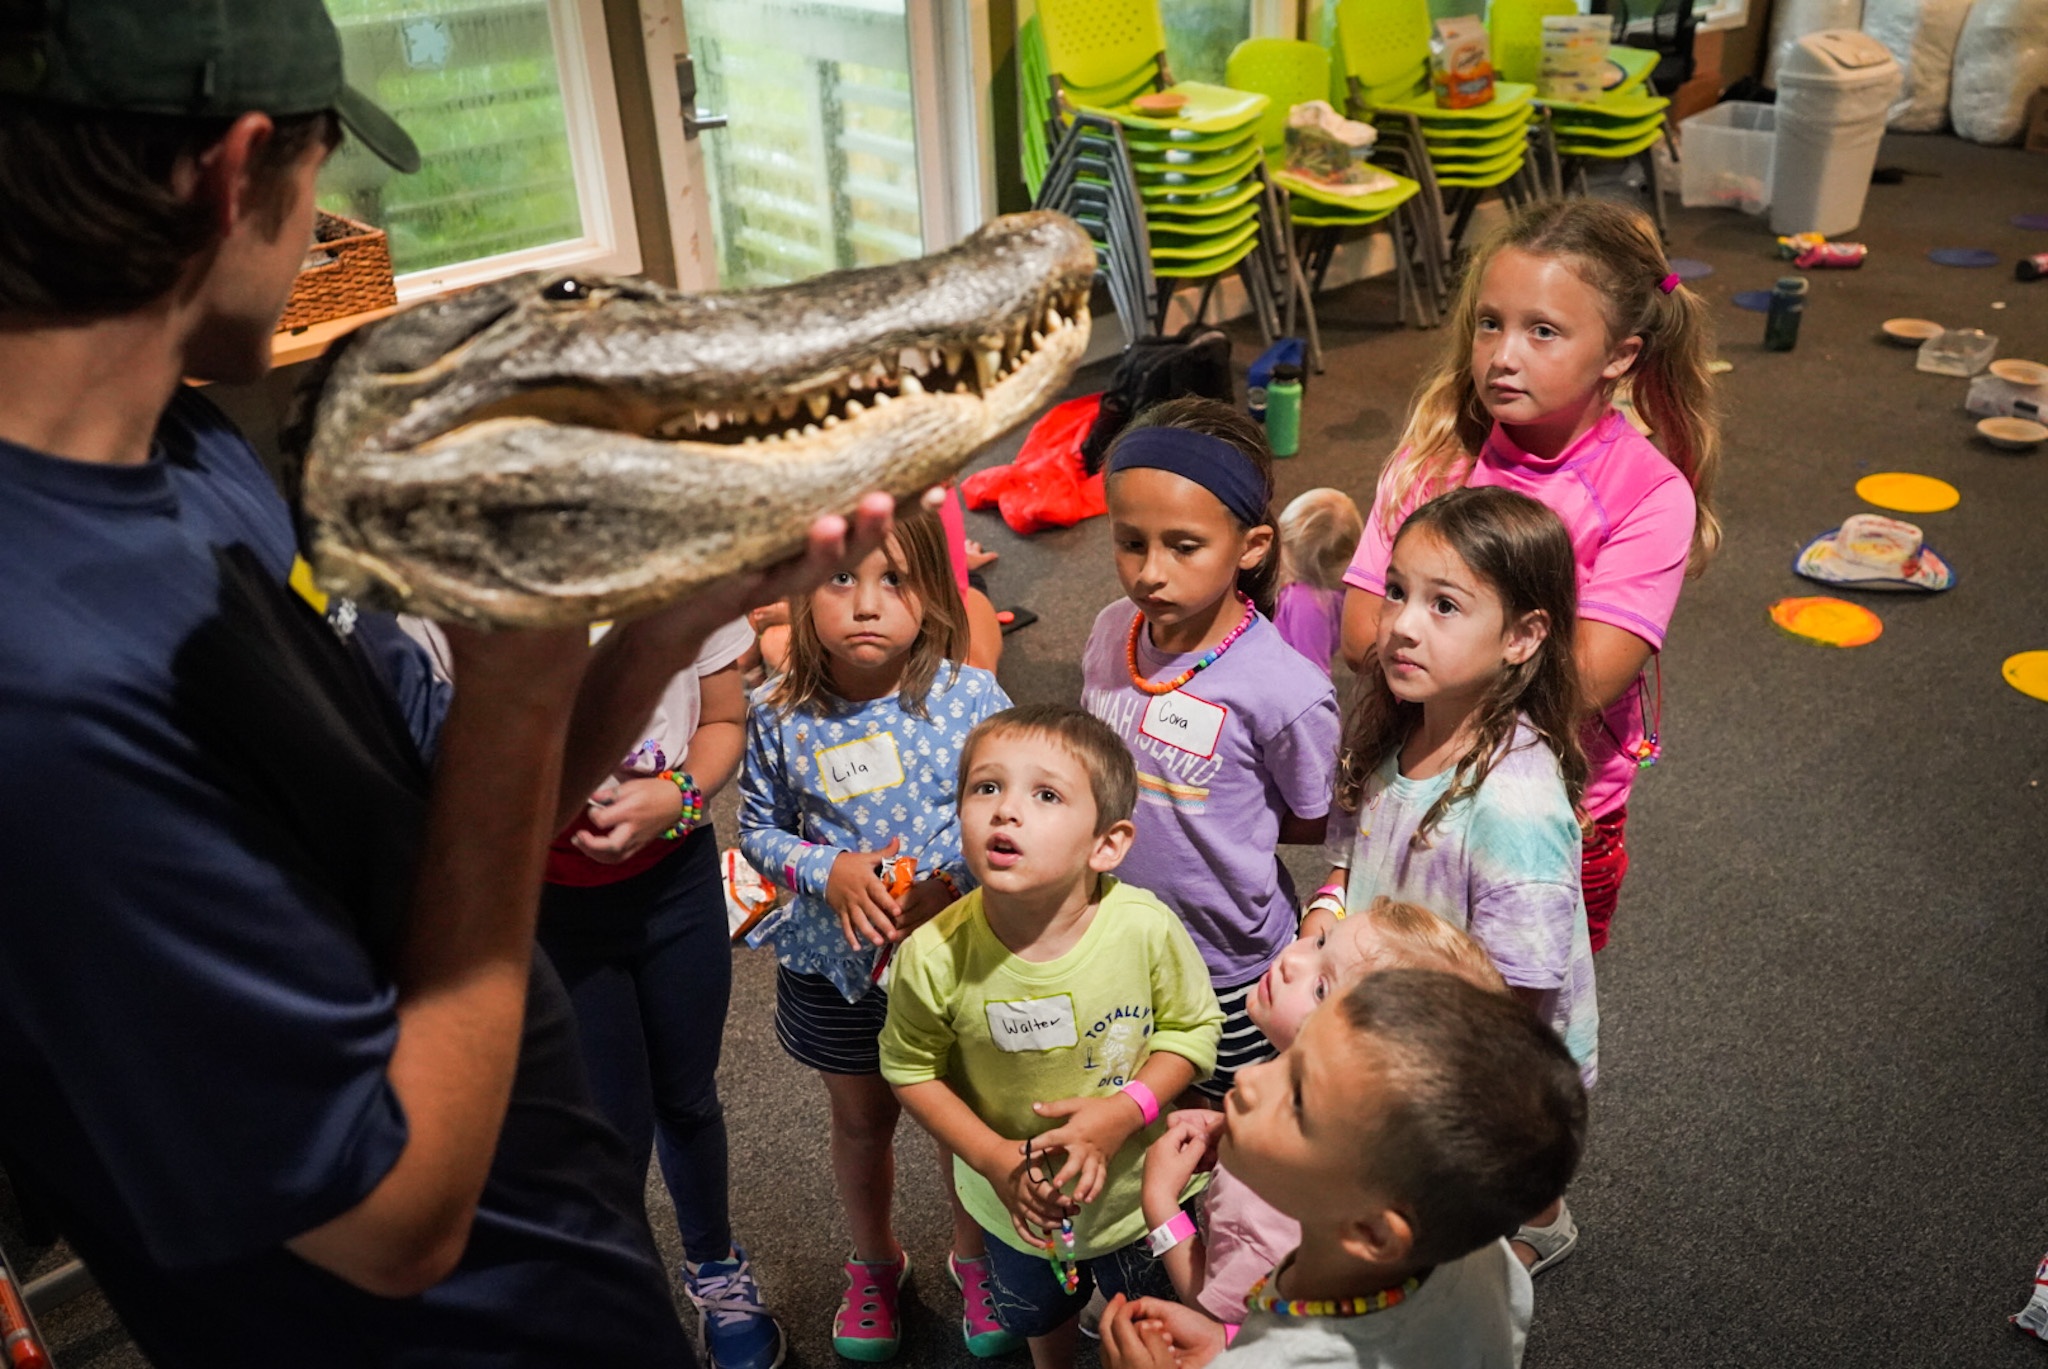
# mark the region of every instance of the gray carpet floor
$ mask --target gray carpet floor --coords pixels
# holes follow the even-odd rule
[[[1641,779],[1631,813],[1632,869],[1600,972],[1603,1068],[1587,1160],[1571,1201],[1586,1234],[1576,1256],[1540,1280],[1528,1365],[2040,1365],[2048,1351],[2007,1327],[2048,1239],[2040,1065],[2048,1040],[2042,988],[2048,709],[2002,682],[2004,657],[2048,645],[2048,452],[2008,456],[1977,440],[1961,407],[1966,381],[1916,373],[1912,355],[1879,340],[1882,319],[1911,314],[1999,334],[2000,355],[2048,359],[2048,283],[2016,284],[2009,263],[2048,239],[2008,225],[2012,214],[2048,211],[2048,158],[1932,137],[1890,138],[1881,159],[1919,174],[1872,190],[1861,230],[1871,258],[1860,271],[1816,272],[1798,349],[1764,353],[1761,318],[1728,302],[1782,273],[1765,222],[1725,210],[1672,210],[1672,251],[1717,268],[1694,286],[1712,302],[1727,361],[1722,555],[1682,596],[1666,654],[1665,760]],[[825,1369],[845,1235],[830,1192],[823,1091],[774,1044],[771,961],[741,952],[722,1082],[732,1129],[735,1223],[791,1336],[791,1363]],[[1821,591],[1789,571],[1799,546],[1863,507],[1851,488],[1864,473],[1916,470],[1956,484],[1960,506],[1916,519],[1959,574],[1954,590],[1928,599],[1859,595],[1886,623],[1879,642],[1848,652],[1808,645],[1774,629],[1765,611],[1779,597]],[[1282,496],[1330,483],[1367,502],[1420,368],[1443,337],[1396,327],[1391,282],[1373,279],[1320,300],[1329,369],[1308,388],[1302,455],[1281,465]],[[998,606],[1029,605],[1043,621],[1010,637],[1000,675],[1017,700],[1075,699],[1086,627],[1116,592],[1103,521],[1023,541],[986,515],[970,531],[1003,556],[989,572]],[[961,1367],[957,1298],[942,1272],[947,1223],[929,1143],[906,1124],[900,1136],[899,1230],[917,1265],[902,1364]],[[140,1364],[96,1297],[49,1319],[65,1369]],[[2002,265],[1976,272],[1932,265],[1924,252],[1939,246],[1988,246]],[[0,1223],[10,1253],[34,1271],[58,1259]],[[649,1202],[671,1257],[675,1227],[657,1183]],[[1236,329],[1240,364],[1257,353],[1256,336]],[[1077,394],[1105,383],[1106,365],[1077,379]],[[1008,459],[1015,436],[983,459]]]

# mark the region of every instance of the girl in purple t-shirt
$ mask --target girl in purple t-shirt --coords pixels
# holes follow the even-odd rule
[[[1306,491],[1287,504],[1278,521],[1279,579],[1273,621],[1284,641],[1329,675],[1340,644],[1345,570],[1363,532],[1363,519],[1352,497],[1335,488],[1321,487]]]
[[[1577,562],[1579,623],[1574,644],[1587,716],[1582,737],[1590,768],[1582,865],[1593,949],[1603,946],[1626,864],[1626,807],[1634,775],[1658,756],[1660,695],[1643,688],[1642,671],[1660,649],[1682,582],[1712,555],[1721,534],[1710,504],[1720,445],[1707,362],[1713,353],[1706,307],[1670,270],[1654,228],[1642,214],[1604,201],[1578,199],[1534,204],[1478,250],[1467,274],[1445,353],[1422,385],[1399,451],[1382,475],[1363,538],[1347,576],[1343,650],[1360,670],[1373,648],[1390,542],[1405,517],[1428,498],[1454,486],[1503,486],[1530,495],[1558,512],[1570,534]],[[1657,441],[1639,434],[1614,403],[1623,385]]]
[[[1277,842],[1320,842],[1330,801],[1339,725],[1332,682],[1284,641],[1268,617],[1275,556],[1270,453],[1261,428],[1227,404],[1183,398],[1148,409],[1117,440],[1108,455],[1106,489],[1118,575],[1127,596],[1099,614],[1083,656],[1083,704],[1114,729],[1133,753],[1138,773],[1137,837],[1119,875],[1173,907],[1201,951],[1226,1015],[1215,1075],[1198,1087],[1219,1098],[1239,1067],[1270,1057],[1272,1048],[1244,1011],[1244,995],[1297,934],[1295,891],[1276,855]]]

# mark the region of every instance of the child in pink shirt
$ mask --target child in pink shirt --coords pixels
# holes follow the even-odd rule
[[[1467,273],[1447,351],[1422,386],[1399,451],[1382,475],[1357,553],[1346,574],[1345,655],[1357,667],[1372,649],[1393,536],[1406,516],[1429,498],[1457,485],[1500,485],[1534,497],[1558,513],[1571,535],[1578,568],[1577,660],[1590,713],[1583,737],[1590,767],[1582,880],[1593,950],[1603,947],[1626,865],[1626,806],[1636,771],[1658,757],[1661,687],[1644,685],[1687,573],[1700,570],[1719,542],[1719,525],[1710,505],[1720,443],[1706,364],[1713,351],[1705,305],[1670,272],[1655,230],[1641,214],[1609,202],[1571,199],[1531,205],[1478,251]],[[1640,434],[1613,401],[1624,383],[1656,440]]]

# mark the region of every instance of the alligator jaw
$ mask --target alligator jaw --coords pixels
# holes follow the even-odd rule
[[[1086,351],[1092,249],[1076,224],[1047,214],[1003,219],[941,256],[764,292],[690,298],[633,281],[541,285],[529,278],[438,302],[413,323],[344,354],[322,395],[304,483],[314,565],[324,586],[367,601],[485,625],[561,625],[645,610],[723,575],[772,563],[800,549],[810,521],[876,488],[904,497],[953,475],[974,451],[1052,398]]]

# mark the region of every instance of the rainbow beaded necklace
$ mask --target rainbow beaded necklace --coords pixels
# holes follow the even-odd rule
[[[1270,1276],[1258,1280],[1245,1296],[1248,1309],[1289,1317],[1351,1317],[1371,1314],[1396,1306],[1411,1296],[1419,1287],[1421,1279],[1412,1277],[1400,1285],[1365,1297],[1339,1300],[1315,1300],[1283,1299],[1267,1291]]]
[[[1146,622],[1143,613],[1134,614],[1127,640],[1127,665],[1133,686],[1147,696],[1160,696],[1174,692],[1188,683],[1197,674],[1220,658],[1250,626],[1257,615],[1257,610],[1248,596],[1239,591],[1235,594],[1244,609],[1244,615],[1235,627],[1219,642],[1200,657],[1196,662],[1168,681],[1154,682],[1144,676],[1138,666],[1138,643]]]

